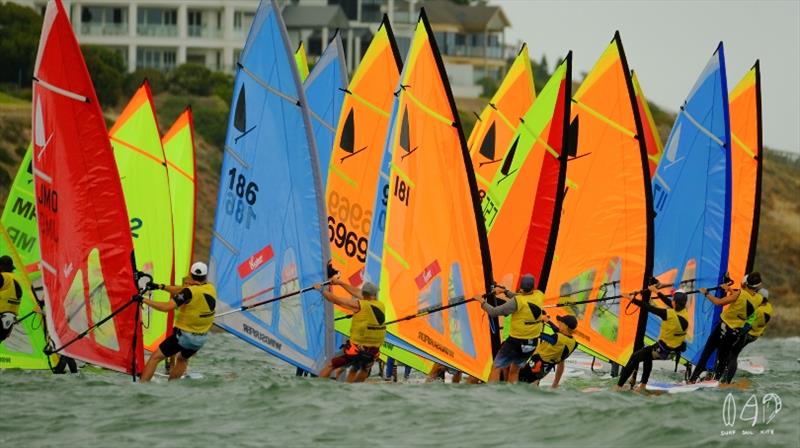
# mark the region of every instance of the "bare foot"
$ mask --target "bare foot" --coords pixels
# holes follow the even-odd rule
[[[641,393],[645,393],[647,392],[645,383],[639,383],[634,389],[635,392]]]
[[[613,391],[617,392],[621,392],[625,390],[623,386],[615,385],[614,385],[612,389]]]

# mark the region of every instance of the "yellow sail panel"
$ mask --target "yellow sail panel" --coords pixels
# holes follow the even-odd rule
[[[529,109],[536,99],[532,70],[527,45],[523,45],[500,86],[481,114],[469,137],[468,146],[473,167],[482,197],[499,169],[522,117]]]
[[[479,210],[477,190],[465,142],[444,67],[423,8],[401,78],[402,87],[395,106],[397,111],[388,143],[392,148],[387,197],[387,211],[379,299],[386,303],[387,321],[408,316],[433,307],[441,307],[487,291],[491,280],[488,245]],[[476,301],[387,326],[388,332],[433,358],[478,378],[487,379],[493,362],[489,320]]]
[[[620,298],[619,294],[643,289],[652,272],[652,203],[647,165],[647,154],[643,141],[636,137],[642,134],[642,127],[620,38],[618,32],[573,98],[569,133],[573,139],[568,149],[567,182],[553,261],[546,289],[547,306],[596,299],[608,300],[549,309],[548,313],[558,315],[569,313],[577,317],[579,324],[575,333],[578,343],[623,365],[631,354],[635,339],[643,335],[644,324],[640,323],[639,308]]]
[[[172,210],[166,161],[150,92],[149,84],[145,81],[126,106],[109,134],[122,185],[133,238],[137,268],[152,275],[155,283],[174,283]],[[165,337],[168,330],[168,314],[146,307],[142,317],[145,349],[153,351]],[[154,291],[151,299],[166,302],[170,297],[165,291]]]
[[[308,76],[310,72],[307,57],[303,41],[302,43],[301,41],[294,55],[296,64],[300,75],[301,82],[304,82]]]
[[[641,88],[637,77],[635,71],[631,71],[631,79],[636,97],[638,111],[642,121],[644,137],[648,155],[649,172],[652,178],[659,163],[663,150],[663,145],[649,106]]]
[[[194,137],[194,128],[191,108],[187,108],[176,120],[170,129],[162,138],[162,143],[167,163],[174,233],[175,267],[175,277],[178,281],[189,274],[189,268],[192,262],[196,215],[196,151]]]
[[[760,206],[762,170],[762,135],[761,112],[760,70],[758,60],[752,68],[732,91],[730,95],[729,106],[732,147],[731,152],[732,197],[731,204],[731,227],[728,269],[731,278],[738,282],[753,268],[757,241]]]

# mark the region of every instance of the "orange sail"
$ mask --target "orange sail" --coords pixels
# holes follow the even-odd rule
[[[647,100],[644,95],[635,72],[631,70],[631,78],[636,98],[639,114],[642,120],[644,140],[648,155],[649,172],[652,177],[659,163],[663,150],[663,145],[659,135],[658,130],[649,107]]]
[[[620,37],[617,33],[573,98],[570,132],[576,140],[570,147],[570,158],[567,164],[567,184],[553,262],[546,290],[548,313],[557,315],[569,313],[576,315],[579,325],[575,334],[579,343],[587,348],[619,363],[625,363],[633,350],[635,338],[643,336],[644,324],[640,325],[639,308],[620,298],[619,293],[643,289],[652,272],[652,202],[646,149],[642,138],[642,126]],[[557,307],[552,306],[595,299],[607,300]]]
[[[523,45],[500,86],[488,104],[482,112],[469,137],[468,146],[480,193],[482,199],[509,148],[521,119],[535,101],[536,97],[531,66],[527,45]]]
[[[386,303],[386,322],[416,314],[424,310],[464,301],[465,297],[484,294],[490,286],[491,277],[488,245],[480,213],[477,188],[460,122],[441,58],[425,13],[422,9],[401,78],[401,88],[395,104],[397,112],[388,141],[392,152],[389,173],[386,225],[382,253],[379,299]],[[490,321],[477,302],[470,302],[422,317],[387,324],[387,331],[436,360],[478,378],[487,379],[492,364],[492,345],[490,337]]]
[[[492,258],[492,266],[496,281],[510,289],[517,289],[521,274],[532,273],[541,284],[545,284],[554,247],[558,220],[565,179],[566,161],[563,150],[568,135],[565,131],[569,124],[571,97],[571,52],[558,66],[535,102],[522,118],[505,155],[483,198],[482,207]]]
[[[730,247],[728,270],[732,279],[739,282],[747,272],[752,271],[756,250],[760,209],[762,170],[762,127],[760,74],[759,61],[755,64],[730,94],[730,122],[732,146],[731,157],[732,190]]]

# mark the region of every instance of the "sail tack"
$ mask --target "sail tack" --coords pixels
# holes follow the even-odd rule
[[[47,5],[34,72],[32,129],[33,137],[33,163],[43,278],[45,286],[49,333],[57,347],[69,342],[89,326],[126,306],[114,317],[62,351],[65,355],[122,372],[139,372],[142,366],[141,328],[137,319],[137,306],[130,306],[132,295],[136,293],[133,281],[131,233],[118,173],[99,104],[66,12],[60,0],[52,0]]]
[[[309,287],[326,279],[326,263],[329,257],[327,228],[324,223],[324,207],[320,168],[313,137],[307,103],[293,59],[286,30],[275,3],[264,1],[259,6],[243,51],[234,84],[232,106],[222,166],[211,252],[210,276],[219,291],[218,313]],[[315,289],[299,296],[220,318],[216,323],[249,343],[305,370],[318,373],[324,361],[333,351],[333,319],[331,307]]]
[[[643,288],[651,274],[652,264],[652,205],[645,147],[641,137],[642,127],[621,39],[617,33],[573,97],[569,130],[571,138],[566,174],[567,180],[554,256],[546,290],[547,306],[598,298],[608,298]],[[639,307],[627,307],[629,301],[618,299],[553,308],[548,313],[559,315],[568,313],[575,315],[579,323],[575,338],[581,345],[621,364],[625,363],[632,352],[639,325]]]
[[[652,181],[653,197],[655,212],[655,248],[654,273],[662,283],[688,289],[711,288],[720,284],[728,262],[731,200],[730,133],[728,111],[728,94],[723,47],[720,43],[683,104],[666,144],[663,155]],[[687,349],[682,356],[696,363],[720,310],[700,295],[694,294],[689,296],[687,307],[689,311],[689,327],[687,331]],[[647,325],[647,337],[657,338],[661,320],[651,316]]]

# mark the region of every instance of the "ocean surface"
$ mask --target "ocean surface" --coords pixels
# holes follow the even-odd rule
[[[741,373],[739,377],[750,381],[749,389],[707,389],[689,393],[654,396],[609,391],[614,380],[591,372],[565,379],[558,390],[519,385],[420,384],[421,376],[414,376],[411,383],[373,383],[352,385],[317,379],[294,377],[295,369],[227,334],[216,333],[192,362],[189,370],[200,379],[186,379],[168,384],[164,379],[148,384],[133,383],[128,376],[90,367],[75,375],[54,376],[47,372],[0,371],[0,447],[76,446],[85,447],[305,446],[430,446],[675,447],[800,446],[800,338],[762,340],[748,347],[742,356],[761,355],[767,358],[767,373],[758,376]],[[683,375],[654,370],[652,381],[681,379]],[[584,392],[591,387],[606,388],[598,392]]]

